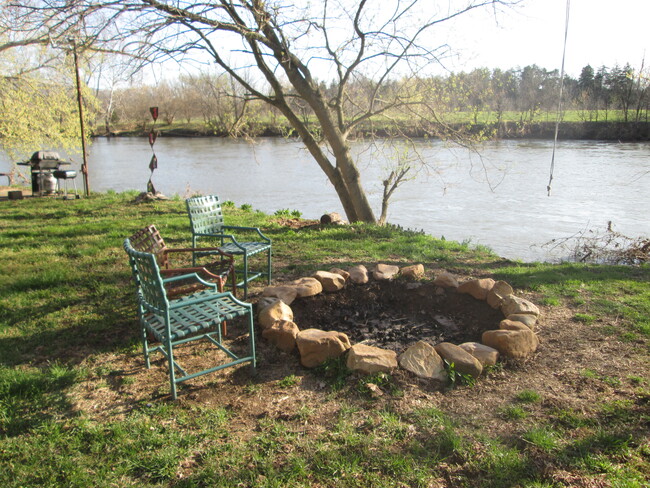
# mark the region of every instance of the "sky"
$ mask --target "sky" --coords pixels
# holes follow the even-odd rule
[[[477,67],[509,69],[534,64],[549,70],[561,68],[566,19],[567,0],[523,0],[519,6],[496,16],[485,11],[464,19],[450,39],[450,44],[459,54],[456,59],[451,59],[448,67],[451,71],[470,70]],[[582,68],[589,63],[594,69],[604,65],[610,67],[627,63],[639,70],[644,56],[650,56],[650,0],[570,0],[565,70],[569,76],[578,77]],[[650,66],[650,58],[646,64]]]
[[[472,70],[480,67],[510,69],[535,64],[548,70],[561,70],[568,1],[569,15],[565,63],[565,74],[577,79],[583,67],[589,64],[596,70],[603,65],[611,68],[629,63],[636,71],[640,68],[645,56],[649,57],[646,68],[650,70],[650,0],[520,0],[519,4],[496,14],[489,8],[478,9],[458,17],[454,23],[444,24],[436,28],[433,40],[436,45],[446,42],[455,54],[444,60],[444,67],[432,67],[432,72],[439,74]],[[170,69],[167,65],[153,65],[151,82],[178,75],[178,67]],[[468,0],[430,0],[440,6],[460,7]],[[312,60],[310,67],[320,79],[329,79],[331,65],[321,72]],[[181,71],[194,69],[186,65]],[[426,0],[419,5],[426,9]],[[236,48],[242,47],[237,41]]]

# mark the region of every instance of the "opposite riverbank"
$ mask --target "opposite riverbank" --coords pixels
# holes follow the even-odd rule
[[[593,140],[631,142],[639,142],[650,141],[650,122],[619,122],[601,121],[595,122],[560,122],[558,136],[559,140]],[[485,123],[471,124],[465,123],[451,124],[443,130],[477,135],[490,139],[540,139],[553,140],[555,132],[555,122],[542,122],[524,123],[509,121],[498,123]],[[228,132],[213,129],[204,124],[164,124],[158,123],[154,127],[158,134],[163,137],[228,137]],[[379,127],[358,130],[353,136],[358,138],[371,136],[382,137],[436,137],[435,130],[424,130],[419,127],[412,127],[405,125],[397,131]],[[244,128],[243,132],[252,137],[296,137],[294,130],[289,126],[256,124]],[[95,137],[111,137],[128,136],[147,137],[152,127],[149,123],[138,128],[116,127],[109,130],[96,128]]]

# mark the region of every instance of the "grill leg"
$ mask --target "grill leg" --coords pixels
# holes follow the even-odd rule
[[[78,199],[79,197],[78,191],[76,185],[76,178],[73,178],[72,180],[74,188],[75,195],[75,199]],[[67,183],[66,185],[66,193],[67,191]]]
[[[72,180],[74,188],[74,197],[71,198],[79,199],[78,191],[76,185],[76,174],[75,177],[69,178],[65,177],[61,178],[57,178],[57,189],[59,194],[62,195],[63,199],[68,199],[68,192],[67,183],[68,179]],[[61,188],[61,182],[63,179],[63,191]]]

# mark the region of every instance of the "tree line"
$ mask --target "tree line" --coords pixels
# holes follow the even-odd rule
[[[410,92],[410,97],[431,101],[439,123],[500,123],[507,120],[525,124],[539,121],[557,111],[562,83],[562,107],[565,112],[573,112],[573,121],[603,121],[648,122],[650,78],[644,69],[637,70],[628,65],[594,69],[591,65],[585,66],[578,77],[565,76],[562,80],[558,70],[549,70],[533,65],[506,70],[485,68],[433,77],[390,81],[381,90],[385,92]],[[162,120],[168,125],[196,123],[210,133],[230,136],[257,135],[270,128],[283,128],[286,122],[278,111],[248,95],[228,74],[211,72],[183,76],[156,84],[97,90],[96,94],[102,106],[96,129],[101,133],[113,133],[116,127],[145,126],[150,122],[148,107],[159,106]],[[368,95],[369,80],[359,79],[350,85],[350,106]],[[409,121],[412,108],[401,107],[383,116],[392,117],[396,124]],[[309,108],[298,100],[292,100],[290,105],[308,123],[311,117]],[[320,82],[320,89],[325,96],[335,98],[337,87],[335,83]]]

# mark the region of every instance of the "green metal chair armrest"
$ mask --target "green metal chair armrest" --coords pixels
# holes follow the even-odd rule
[[[259,236],[261,238],[268,243],[272,242],[269,238],[263,234],[259,228],[255,227],[237,226],[223,225],[222,228],[227,229],[243,230],[250,231],[255,231]]]
[[[206,233],[202,233],[200,234],[196,234],[197,236],[204,237],[215,237],[220,238],[222,239],[227,238],[231,240],[233,245],[234,245],[244,253],[245,249],[237,240],[234,235],[230,234],[224,234],[218,233],[220,234]],[[226,254],[231,254],[229,253],[223,253]]]
[[[219,254],[226,258],[230,260],[234,260],[234,256],[230,253],[228,253],[217,247],[213,247],[195,248],[192,247],[188,248],[169,248],[165,249],[166,253],[196,252],[204,252],[212,254]]]
[[[192,279],[199,282],[203,285],[216,291],[218,289],[216,284],[208,282],[204,280],[195,272],[173,276],[168,278],[162,278],[163,285],[165,284],[177,281],[184,280]],[[200,270],[203,268],[200,267],[196,268],[189,268],[194,269]],[[177,271],[175,270],[167,270],[170,271]],[[185,271],[188,270],[186,267]]]

